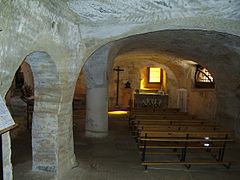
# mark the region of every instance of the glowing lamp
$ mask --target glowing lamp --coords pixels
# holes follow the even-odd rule
[[[128,111],[109,111],[108,114],[111,115],[124,115],[128,114]]]
[[[205,140],[209,140],[211,138],[207,137],[204,137]]]

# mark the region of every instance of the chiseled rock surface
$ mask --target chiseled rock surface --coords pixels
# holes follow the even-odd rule
[[[49,66],[41,57],[35,59],[38,63],[36,68],[32,68],[33,74],[39,77],[44,74],[49,77],[43,79],[34,77],[34,84],[40,87],[35,95],[37,96],[38,103],[36,107],[36,121],[38,123],[40,131],[33,133],[35,141],[33,141],[33,147],[34,153],[33,164],[37,164],[35,169],[56,172],[57,176],[72,167],[75,159],[73,150],[71,104],[74,84],[79,73],[85,48],[81,40],[79,26],[73,12],[69,11],[66,5],[57,1],[27,1],[23,0],[13,1],[0,0],[0,20],[1,24],[0,39],[0,92],[3,98],[10,87],[16,71],[27,55],[37,52],[44,52],[51,58],[53,66]],[[11,155],[9,134],[3,135],[4,147],[4,172],[5,180],[12,179]],[[51,134],[41,133],[48,127],[49,132],[55,132]],[[45,153],[47,148],[53,148],[53,153],[49,152]],[[58,85],[54,84],[55,76],[59,81]],[[44,69],[47,65],[48,74]],[[55,92],[55,97],[50,93]],[[52,91],[44,91],[45,88]],[[47,138],[54,136],[51,140]]]
[[[209,1],[203,0],[129,0],[125,1],[117,0],[69,0],[68,3],[69,7],[82,17],[92,22],[100,24],[104,23],[108,24],[127,23],[146,23],[153,22],[161,20],[177,18],[183,18],[195,16],[210,16],[236,20],[240,20],[240,2],[237,0],[207,0]]]
[[[167,29],[198,29],[218,31],[240,36],[240,0],[220,0],[222,1],[212,0],[207,1],[195,0],[168,1],[164,0],[128,0],[124,1],[116,0],[68,0],[70,1],[48,0],[15,0],[11,1],[5,0],[0,0],[0,20],[1,24],[0,39],[0,94],[4,97],[10,87],[16,71],[26,56],[36,51],[46,52],[51,58],[55,67],[53,76],[58,76],[59,82],[58,86],[54,87],[59,98],[57,109],[58,110],[54,117],[58,126],[56,136],[57,142],[55,151],[59,153],[57,157],[56,172],[61,173],[68,169],[74,158],[73,149],[71,110],[71,104],[76,80],[84,63],[90,55],[98,48],[108,42],[132,35]],[[218,97],[220,101],[226,103],[221,106],[224,113],[221,115],[231,118],[233,111],[235,120],[237,120],[236,113],[239,106],[239,101],[233,100],[239,94],[238,90],[239,82],[239,44],[226,43],[225,46],[232,49],[232,51],[224,51],[216,48],[218,51],[213,52],[216,58],[213,62],[218,62],[217,67],[214,63],[205,62],[220,75],[216,78],[232,81],[231,85],[222,83],[220,88]],[[10,141],[7,133],[3,138],[5,146],[4,149],[4,159],[5,175],[11,174],[10,151]],[[49,105],[47,94],[39,93],[40,98],[45,99],[41,103],[41,107],[48,107]],[[198,57],[203,58],[201,51],[197,46],[195,53],[190,54]],[[174,41],[169,43],[169,47],[176,47]],[[207,42],[204,48],[212,47]],[[56,108],[51,106],[48,111],[50,111]],[[237,76],[235,76],[230,72],[236,72]],[[234,66],[228,63],[234,62]],[[234,71],[228,70],[234,67]],[[12,179],[10,175],[6,179]],[[196,40],[195,35],[192,39]],[[224,61],[225,58],[230,61]],[[227,75],[229,79],[224,78]],[[45,82],[36,82],[40,84]],[[217,57],[221,59],[217,61]],[[49,78],[46,82],[50,82]],[[232,104],[231,108],[228,107]]]
[[[83,39],[89,41],[86,46],[97,46],[94,38],[103,39],[103,42],[108,42],[115,37],[118,38],[125,37],[136,34],[167,29],[200,29],[213,30],[232,33],[233,34],[240,34],[240,27],[239,23],[240,15],[240,2],[237,0],[231,0],[227,1],[223,0],[210,0],[206,1],[198,0],[129,0],[125,1],[115,0],[69,0],[68,3],[69,8],[78,14],[81,21],[81,32]]]

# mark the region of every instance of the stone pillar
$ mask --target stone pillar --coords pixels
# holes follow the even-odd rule
[[[44,171],[52,173],[58,178],[68,170],[74,166],[75,158],[73,144],[72,119],[72,95],[73,83],[58,79],[62,76],[66,77],[66,73],[56,66],[55,62],[46,52],[35,52],[27,57],[26,61],[30,66],[32,70],[34,78],[34,108],[32,124],[32,154],[33,158],[32,167],[33,171]]]
[[[99,49],[88,59],[83,68],[85,81],[87,88],[87,94],[86,99],[87,103],[86,112],[86,126],[85,124],[86,132],[86,136],[93,137],[105,137],[108,133],[108,90],[107,71],[108,65],[109,47],[107,46]]]
[[[42,113],[40,109],[39,108],[39,112],[36,107],[33,114],[32,133],[32,154],[33,158],[32,167],[33,171],[45,171],[55,173],[57,173],[58,169],[58,151],[57,126],[57,117],[54,113],[43,111]],[[50,107],[49,102],[48,104],[44,104],[44,105]]]
[[[93,137],[103,137],[107,135],[108,133],[108,98],[107,93],[108,95],[107,87],[93,87],[95,88],[91,88],[87,89],[87,103],[86,122],[85,128],[86,130],[86,136]]]
[[[13,175],[12,171],[11,156],[11,146],[10,133],[8,132],[6,133],[5,133],[1,135],[0,134],[0,138],[2,138],[2,151],[3,163],[2,161],[3,165],[3,179],[6,180],[12,180],[13,178],[12,173]]]

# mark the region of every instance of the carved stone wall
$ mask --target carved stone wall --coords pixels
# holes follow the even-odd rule
[[[172,61],[176,60],[175,56],[180,56],[187,60],[193,60],[208,68],[212,72],[216,82],[216,118],[233,128],[237,128],[236,123],[239,118],[239,111],[240,101],[237,97],[240,75],[240,50],[240,25],[239,21],[240,17],[239,0],[224,1],[226,0],[195,1],[187,0],[177,1],[160,0],[156,1],[150,0],[105,1],[99,0],[74,0],[64,1],[54,0],[50,1],[46,0],[26,1],[27,0],[10,1],[0,0],[0,20],[1,24],[0,39],[0,94],[4,97],[10,87],[16,71],[26,56],[36,51],[45,52],[50,56],[56,65],[59,82],[59,101],[55,103],[59,110],[53,114],[55,120],[63,126],[56,128],[57,142],[50,140],[62,150],[58,157],[58,164],[57,177],[70,168],[73,152],[71,148],[65,153],[65,147],[71,147],[72,141],[70,137],[72,132],[71,104],[77,79],[83,65],[90,56],[100,47],[110,42],[116,43],[111,48],[108,58],[113,59],[118,55],[131,51],[131,48],[137,49],[136,44],[140,47],[146,48],[145,44],[151,49],[155,46],[154,52],[166,52],[174,55]],[[4,179],[12,179],[11,166],[10,160],[11,156],[9,134],[3,134],[4,166]],[[110,74],[109,70],[112,66],[113,60],[103,62],[95,58],[89,61],[97,61],[92,65],[105,64],[106,70],[101,66],[93,68],[105,72],[107,78]],[[88,79],[91,84],[104,84],[108,83],[102,80],[103,74],[94,80]],[[175,71],[176,76],[188,73],[188,69],[183,66]],[[39,112],[45,107],[52,107],[50,102],[45,101],[39,107]],[[179,87],[189,87],[187,79],[177,83]],[[49,86],[49,79],[40,82]],[[118,52],[123,46],[129,47],[122,52]],[[154,36],[143,33],[156,32]],[[95,76],[97,71],[89,73]],[[45,121],[52,120],[49,116]],[[150,57],[155,58],[154,53]],[[141,34],[142,36],[131,36]]]
[[[52,97],[59,97],[58,101],[47,100],[47,95],[43,101],[41,99],[47,90],[50,93],[49,89],[39,89],[35,98],[39,100],[36,110],[39,116],[34,116],[38,121],[39,128],[52,127],[47,125],[53,119],[64,126],[54,126],[51,128],[55,129],[55,138],[50,138],[46,141],[50,143],[44,143],[47,149],[48,144],[55,144],[60,153],[56,154],[56,159],[49,159],[53,160],[53,164],[56,165],[54,170],[46,168],[40,168],[40,162],[35,169],[55,172],[56,177],[60,177],[62,173],[71,168],[74,162],[73,146],[73,140],[71,140],[72,127],[71,116],[71,103],[73,95],[74,84],[77,78],[78,71],[83,63],[81,59],[84,46],[81,42],[78,24],[74,21],[74,15],[65,8],[60,8],[64,11],[60,13],[58,10],[61,3],[53,5],[47,1],[27,1],[21,0],[19,1],[1,1],[0,12],[1,29],[0,34],[0,93],[4,97],[10,86],[16,71],[27,55],[37,51],[42,52],[47,52],[55,63],[59,81],[58,85],[54,84],[55,82],[48,84],[51,80],[51,74],[47,73],[41,65],[35,68],[42,73],[46,73],[38,83],[42,86],[56,88],[57,95]],[[3,152],[4,158],[4,179],[12,179],[12,167],[10,162],[11,158],[10,141],[8,133],[2,136],[4,144]],[[39,152],[37,147],[42,146],[42,141],[36,141],[33,145],[34,154]],[[40,114],[46,112],[46,107],[48,112],[58,107],[56,111],[51,115],[45,113],[45,119]],[[33,137],[41,137],[43,134],[36,132]],[[51,65],[48,70],[52,72]],[[42,66],[48,65],[43,62]],[[47,154],[51,154],[50,150]],[[37,163],[39,159],[35,159]],[[42,167],[46,166],[42,163]]]

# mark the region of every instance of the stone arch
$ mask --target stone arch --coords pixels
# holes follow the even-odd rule
[[[82,34],[84,39],[84,36],[89,37],[91,36],[100,39],[98,43],[92,44],[85,56],[84,61],[86,61],[91,54],[101,47],[112,42],[116,42],[133,36],[162,31],[168,31],[175,30],[180,31],[184,30],[201,31],[213,32],[233,35],[234,36],[240,36],[240,25],[236,19],[218,18],[213,17],[209,16],[209,17],[198,16],[186,17],[183,12],[180,17],[163,19],[156,17],[158,19],[150,19],[146,22],[139,22],[139,24],[135,24],[135,22],[130,22],[126,26],[125,24],[121,25],[121,28],[113,26],[107,28],[106,30],[104,26],[96,27],[96,31],[100,31],[103,33],[101,34],[92,33],[92,31],[86,29]]]
[[[240,47],[240,38],[237,31],[229,30],[230,29],[221,30],[221,27],[209,29],[199,30],[202,28],[197,28],[193,26],[185,26],[192,29],[185,29],[179,28],[156,31],[149,30],[148,33],[142,34],[135,33],[133,36],[127,36],[130,34],[122,34],[117,37],[111,37],[113,41],[101,47],[100,49],[110,47],[108,55],[105,59],[102,59],[102,63],[112,64],[114,58],[110,60],[111,51],[115,51],[114,57],[127,52],[131,51],[137,43],[137,48],[141,49],[148,48],[152,48],[156,45],[155,51],[162,52],[166,52],[167,54],[174,55],[172,59],[174,61],[179,61],[174,57],[178,56],[186,60],[194,61],[204,66],[212,73],[215,78],[215,81],[217,85],[216,89],[216,93],[218,104],[216,112],[217,116],[215,117],[221,122],[226,124],[233,129],[234,122],[232,119],[237,119],[238,110],[236,106],[240,103],[235,98],[227,96],[231,94],[236,94],[237,78],[240,71],[236,68],[240,65],[238,48]],[[226,71],[229,78],[234,80],[228,82],[222,70]],[[190,85],[185,82],[179,85],[184,87],[188,86],[190,89]],[[186,73],[183,67],[183,71],[179,71],[177,74]],[[227,119],[224,120],[220,114],[224,114]],[[224,32],[230,32],[233,34],[228,34]],[[228,71],[227,69],[232,69],[232,71]],[[231,102],[235,102],[233,106]],[[95,53],[100,51],[96,50]],[[232,72],[235,76],[233,77]],[[212,31],[217,30],[219,31]]]
[[[57,70],[56,65],[48,54],[44,52],[34,52],[26,57],[26,61],[30,66],[32,70],[34,79],[34,109],[32,125],[32,140],[33,170],[40,170],[52,172],[56,173],[58,164],[57,150],[58,142],[58,121],[57,116],[60,102],[61,98],[61,92],[59,80],[59,76]]]
[[[54,159],[56,162],[47,165],[36,159],[39,163],[34,165],[33,169],[37,170],[55,171],[54,174],[59,177],[62,174],[74,166],[75,161],[75,157],[73,149],[72,120],[72,116],[71,105],[73,93],[71,90],[77,78],[76,73],[82,65],[81,57],[85,50],[79,31],[78,23],[76,24],[71,12],[67,11],[60,14],[55,11],[58,7],[57,5],[50,7],[45,3],[39,1],[27,3],[22,1],[17,3],[13,2],[3,2],[0,18],[3,23],[1,27],[0,37],[1,41],[0,46],[0,94],[4,97],[10,86],[15,73],[18,68],[24,60],[26,56],[33,57],[34,52],[44,52],[49,55],[52,63],[55,67],[58,79],[58,84],[52,86],[59,87],[57,96],[48,97],[49,95],[43,93],[36,106],[34,115],[36,118],[36,112],[40,117],[41,112],[49,111],[43,102],[51,104],[52,109],[56,110],[54,115],[45,117],[43,115],[41,120],[47,122],[47,120],[56,121],[56,131],[54,135],[56,139],[55,149],[56,153]],[[12,179],[11,156],[11,145],[9,133],[2,135],[4,144],[4,173],[5,179]],[[38,87],[44,88],[45,84],[41,82],[42,77],[39,77],[39,82]],[[55,100],[52,103],[47,101],[48,99]],[[39,73],[37,67],[35,67],[37,74]],[[33,121],[36,125],[40,121]],[[41,145],[41,140],[36,143]],[[54,151],[49,152],[53,154]],[[45,57],[45,60],[49,59]]]
[[[34,107],[32,131],[33,164],[33,170],[36,170],[52,172],[55,176],[60,177],[68,170],[76,164],[73,145],[72,106],[72,100],[73,92],[72,87],[76,77],[70,78],[71,74],[69,73],[75,73],[74,71],[70,72],[64,61],[64,57],[60,58],[62,52],[55,51],[53,55],[45,51],[35,51],[26,57],[26,61],[31,67],[34,77],[35,102]],[[59,57],[57,61],[55,57]],[[60,54],[54,54],[58,52]]]
[[[64,79],[69,76],[67,70],[62,70],[62,66],[67,67],[62,63],[65,58],[62,53],[66,53],[65,50],[61,51],[56,45],[52,44],[54,48],[47,52],[42,50],[46,48],[37,48],[42,45],[41,44],[34,45],[31,49],[43,49],[38,51],[35,50],[28,54],[27,51],[17,52],[15,58],[17,63],[12,66],[7,65],[9,55],[6,54],[5,58],[1,62],[1,73],[2,75],[1,94],[7,93],[7,86],[11,85],[10,79],[13,79],[15,69],[18,69],[18,65],[22,63],[25,60],[31,67],[34,76],[35,104],[33,116],[32,142],[33,156],[33,165],[32,169],[38,171],[45,171],[52,172],[54,176],[61,177],[61,175],[75,165],[75,158],[73,146],[71,102],[71,93],[68,87],[73,85],[74,78],[69,80]],[[10,139],[8,134],[6,133],[3,138],[5,142],[5,157],[6,161],[4,165],[7,171],[5,174],[11,174],[10,147]],[[73,70],[71,73],[75,73]]]

